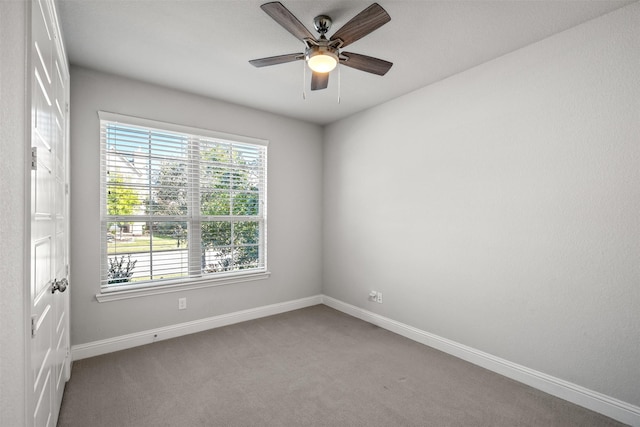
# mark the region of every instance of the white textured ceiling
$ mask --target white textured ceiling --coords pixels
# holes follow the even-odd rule
[[[385,59],[395,63],[387,75],[382,77],[345,67],[331,73],[328,89],[314,92],[309,91],[309,72],[305,86],[306,99],[303,99],[303,61],[256,69],[247,62],[251,59],[303,51],[302,43],[281,27],[259,8],[266,1],[246,0],[58,0],[62,30],[71,63],[321,124],[326,124],[376,105],[470,68],[631,3],[636,0],[584,0],[528,1],[522,0],[412,1],[378,0],[391,16],[391,21],[371,34],[349,46],[349,51]],[[329,36],[373,1],[314,1],[280,0],[314,35],[313,18],[321,14],[329,15],[334,21]]]

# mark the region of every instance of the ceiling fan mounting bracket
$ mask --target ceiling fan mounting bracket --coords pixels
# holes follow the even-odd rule
[[[314,26],[317,32],[321,34],[321,36],[324,36],[328,31],[331,27],[332,23],[332,19],[329,16],[325,15],[319,15],[314,18]]]

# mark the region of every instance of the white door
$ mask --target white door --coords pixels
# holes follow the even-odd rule
[[[32,168],[31,177],[31,282],[30,291],[31,313],[31,363],[30,378],[32,395],[28,396],[33,418],[30,422],[35,427],[56,425],[65,384],[70,375],[69,332],[69,293],[65,291],[68,284],[68,134],[67,130],[68,104],[68,68],[60,40],[55,10],[52,0],[32,0],[31,91],[32,96],[31,121]]]

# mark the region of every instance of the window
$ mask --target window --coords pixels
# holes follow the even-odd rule
[[[101,149],[101,208],[102,264],[101,293],[165,286],[172,286],[266,273],[266,141],[107,113],[100,111]]]

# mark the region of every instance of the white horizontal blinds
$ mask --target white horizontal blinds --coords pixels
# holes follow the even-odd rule
[[[103,290],[125,289],[170,280],[266,269],[265,256],[266,145],[243,142],[145,126],[121,121],[101,120],[102,166]]]

